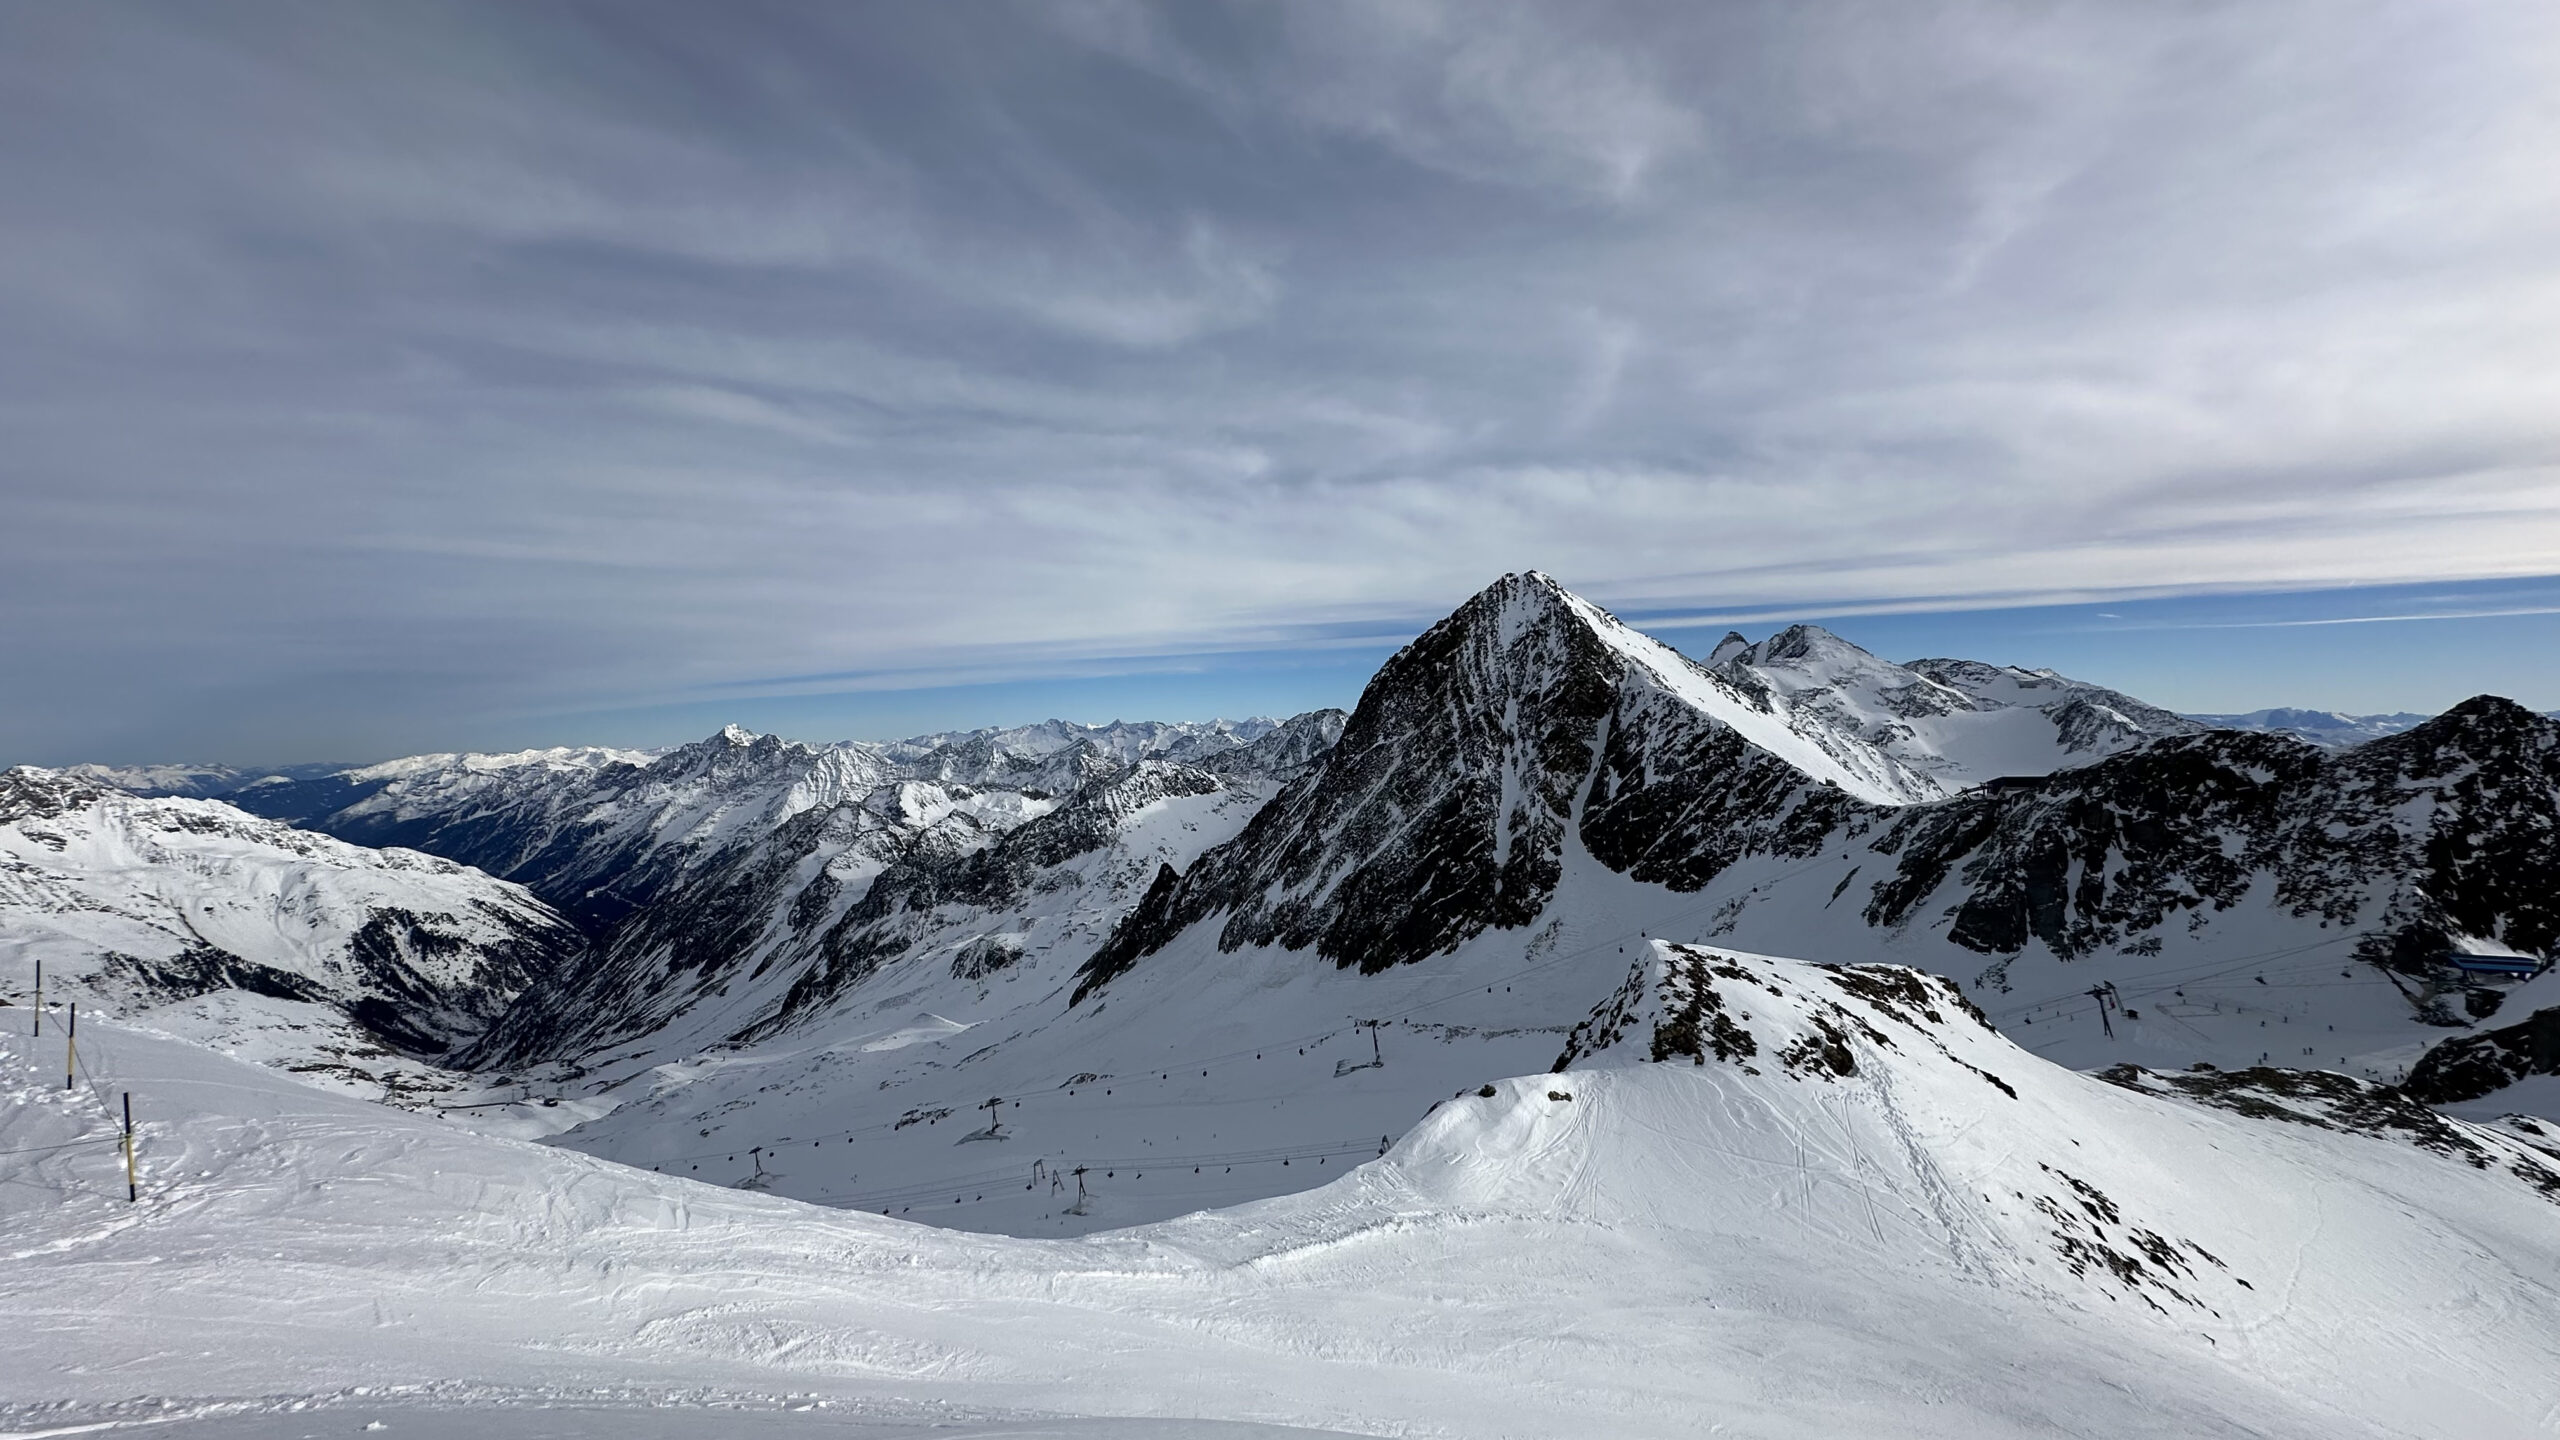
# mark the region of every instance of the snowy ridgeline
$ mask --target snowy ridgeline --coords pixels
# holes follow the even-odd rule
[[[2520,1436],[2545,1434],[2560,1313],[2547,1265],[2560,1163],[2551,1134],[2446,1121],[2375,1086],[2277,1071],[2077,1074],[2033,1057],[1973,1017],[1956,986],[1903,969],[1823,966],[1693,947],[1640,945],[1558,1045],[1561,1070],[1466,1086],[1376,1157],[1312,1191],[1083,1240],[979,1237],[649,1173],[330,1095],[183,1044],[110,1024],[86,1028],[83,1083],[62,1090],[56,1050],[0,1025],[0,1182],[12,1263],[1,1269],[0,1428],[42,1434],[130,1418],[183,1437],[354,1432],[508,1435],[537,1406],[560,1434],[878,1434],[1237,1435],[1206,1423],[1471,1436]],[[129,1088],[141,1103],[142,1202],[127,1204],[111,1102]]]
[[[184,999],[93,984],[89,1000],[360,1094],[438,1105],[462,1121],[684,1176],[999,1233],[1070,1235],[1308,1188],[1469,1085],[1544,1068],[1637,943],[1660,934],[1914,966],[1959,979],[1999,1025],[2043,1056],[2078,1068],[2288,1065],[2392,1082],[2448,1038],[2470,1047],[2427,1094],[2479,1114],[2544,1105],[2531,1014],[2560,1004],[2560,978],[2475,984],[2440,963],[2454,946],[2543,953],[2557,925],[2555,725],[2490,699],[2342,754],[2271,735],[2216,731],[2054,674],[1941,660],[1894,667],[1807,626],[1692,662],[1535,574],[1491,586],[1386,664],[1352,712],[1214,726],[1041,726],[872,746],[807,746],[733,730],[665,754],[575,750],[422,758],[241,792],[343,837],[414,844],[519,881],[594,937],[486,1023],[431,1054],[365,1033],[351,1010],[224,985]],[[0,961],[30,925],[54,935],[74,905],[27,916],[0,905]],[[1062,1179],[1080,1165],[1114,1184],[1079,1207]],[[28,875],[71,865],[33,839],[15,849]]]

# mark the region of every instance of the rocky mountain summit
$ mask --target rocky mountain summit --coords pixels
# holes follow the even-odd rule
[[[2323,1028],[2377,1052],[2493,1013],[2506,993],[2471,981],[2448,962],[2475,941],[2546,957],[2559,945],[2560,724],[2492,696],[2349,751],[2328,751],[2276,734],[2204,730],[2120,697],[2064,685],[2032,714],[2051,754],[2102,711],[2109,754],[1932,799],[1917,730],[1875,725],[1878,702],[1920,719],[2049,684],[2044,676],[1941,661],[1889,668],[1816,631],[1787,631],[1779,645],[1718,647],[1716,663],[1695,666],[1536,575],[1507,577],[1382,667],[1346,725],[1341,746],[1189,871],[1164,874],[1083,968],[1080,999],[1192,934],[1230,955],[1251,950],[1373,972],[1453,952],[1488,931],[1540,932],[1608,876],[1694,897],[1695,932],[1779,952],[1808,947],[1897,959],[1965,979],[1984,1001],[2019,993],[2097,1021],[2089,1038],[2113,1042],[2116,995],[2091,999],[2092,987],[2139,985],[2178,1026],[2144,1025],[2145,1042],[2222,1062],[2259,1059],[2261,1021],[2298,1022],[2259,991],[2210,1016],[2181,1014],[2183,972],[2204,992],[2220,968],[2317,967],[2356,996],[2313,1006]]]

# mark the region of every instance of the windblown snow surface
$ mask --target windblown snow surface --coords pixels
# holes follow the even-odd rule
[[[2109,1082],[2039,1062],[1970,1016],[1951,984],[1893,967],[1837,967],[1654,944],[1559,1046],[1563,1070],[1488,1083],[1439,1104],[1382,1156],[1307,1193],[1074,1240],[974,1235],[648,1173],[310,1089],[181,1043],[117,1026],[84,1027],[86,1071],[68,1091],[18,1009],[0,1046],[1,1373],[11,1434],[141,1422],[169,1436],[408,1435],[944,1434],[1241,1435],[1208,1422],[1367,1434],[1486,1436],[2516,1436],[2550,1433],[2560,1321],[2550,1262],[2560,1159],[2513,1133],[2435,1119],[2408,1131],[2352,1118],[2380,1093],[2343,1078],[2298,1101],[2276,1071],[2207,1094],[2137,1070]],[[137,1096],[145,1193],[128,1205],[106,1104],[121,1089]]]

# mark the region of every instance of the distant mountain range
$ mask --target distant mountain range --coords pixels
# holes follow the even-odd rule
[[[2327,748],[2341,749],[2410,730],[2431,717],[2413,712],[2353,715],[2338,712],[2277,707],[2238,714],[2199,714],[2186,717],[2210,728],[2286,734]]]
[[[155,1017],[179,999],[108,952],[191,966],[201,993],[269,988],[340,1018],[334,1031],[272,1006],[232,1023],[276,1063],[299,1066],[359,1033],[381,1058],[328,1056],[321,1079],[463,1092],[597,1155],[862,1205],[952,1187],[979,1196],[939,1219],[989,1228],[1091,1228],[1299,1185],[1254,1165],[1069,1219],[963,1183],[998,1154],[1059,1164],[1244,1135],[1314,1147],[1392,1136],[1452,1089],[1549,1067],[1658,937],[1942,974],[2020,1045],[2076,1068],[2298,1065],[2388,1085],[2418,1066],[2441,1103],[2479,1103],[2540,1072],[2527,1016],[2560,1004],[2560,976],[2493,984],[2451,962],[2467,952],[2547,959],[2560,940],[2560,724],[2492,696],[2419,717],[2181,716],[2061,674],[1942,658],[1894,665],[1811,625],[1685,657],[1535,573],[1504,577],[1389,659],[1352,709],[1246,722],[1033,726],[821,747],[731,728],[668,752],[561,749],[251,776],[177,767],[10,772],[20,799],[0,820],[15,888],[0,892],[1,978],[23,992],[30,934],[59,955],[83,905],[119,905],[157,939],[95,942],[93,963],[56,962],[86,1002]],[[64,815],[90,830],[199,828],[298,857],[293,886],[155,851],[136,860],[167,907],[110,899]],[[492,959],[396,982],[356,964],[357,938],[380,909],[496,925],[410,952]],[[306,918],[280,896],[427,862],[441,856],[461,892]],[[185,928],[204,903],[261,916],[194,945]],[[2479,1041],[2461,1062],[2418,1063],[2446,1039]],[[221,792],[222,799],[121,796],[114,786]]]

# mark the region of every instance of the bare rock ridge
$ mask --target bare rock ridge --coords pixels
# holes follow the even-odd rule
[[[1827,831],[1862,803],[1842,788],[1889,764],[1796,743],[1793,763],[1750,741],[1724,717],[1757,716],[1764,738],[1784,733],[1749,695],[1534,573],[1505,577],[1389,659],[1363,693],[1333,751],[1275,798],[1235,840],[1208,853],[1174,885],[1157,887],[1082,969],[1079,1000],[1188,926],[1218,916],[1222,949],[1271,944],[1370,971],[1450,949],[1490,927],[1519,928],[1541,913],[1556,884],[1570,833],[1601,837],[1621,864],[1637,864],[1674,831],[1714,837],[1707,848],[1784,847]]]

